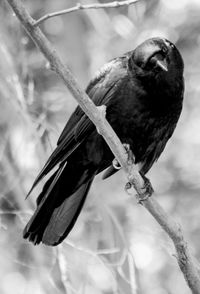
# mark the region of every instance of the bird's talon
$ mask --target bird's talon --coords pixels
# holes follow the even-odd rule
[[[127,153],[128,157],[128,163],[134,163],[135,161],[135,157],[130,147],[130,144],[126,143],[123,143],[123,145]]]
[[[128,191],[132,188],[132,184],[129,182],[128,181],[125,185],[125,189],[124,187],[126,193],[129,195],[132,194]]]
[[[123,145],[127,153],[128,157],[127,161],[129,162],[127,163],[133,163],[135,162],[135,158],[130,148],[130,145],[126,143],[123,143]],[[114,158],[112,162],[113,167],[118,170],[121,169],[121,166],[116,158]]]
[[[149,198],[153,193],[154,191],[152,186],[150,180],[143,175],[142,175],[144,182],[144,186],[142,190],[144,190],[144,192],[139,195],[137,195],[138,201],[139,204],[143,204],[143,202]]]
[[[112,162],[113,167],[118,170],[122,168],[121,167],[119,163],[115,157]]]
[[[128,152],[132,149],[130,149],[130,145],[127,143],[123,143],[123,147],[124,147],[127,153],[130,153]]]

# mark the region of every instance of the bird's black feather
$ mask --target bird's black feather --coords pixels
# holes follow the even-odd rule
[[[109,62],[100,70],[89,84],[86,90],[87,93],[97,106],[106,105],[106,117],[109,122],[123,143],[128,143],[135,157],[135,163],[139,165],[141,174],[146,174],[153,164],[159,157],[175,128],[181,112],[184,88],[183,71],[183,61],[179,52],[175,46],[167,40],[159,38],[154,38],[146,41],[135,49]],[[68,121],[58,140],[57,146],[33,184],[31,191],[43,177],[47,175],[54,167],[58,166],[57,170],[48,180],[38,198],[36,211],[24,230],[24,237],[37,244],[42,242],[48,245],[57,245],[66,237],[72,228],[81,210],[91,184],[96,174],[107,168],[104,177],[107,178],[116,172],[112,166],[113,155],[104,140],[98,133],[95,126],[78,106]]]

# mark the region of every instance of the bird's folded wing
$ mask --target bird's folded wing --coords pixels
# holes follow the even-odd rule
[[[87,137],[95,130],[95,126],[90,120],[84,113],[79,105],[70,118],[65,127],[58,140],[57,146],[49,158],[41,171],[34,182],[31,189],[28,194],[27,197],[43,177],[49,172],[58,164],[66,160]],[[114,69],[113,63],[107,64],[105,70],[101,70],[101,73],[93,80],[91,82],[86,90],[90,98],[94,101],[95,105],[104,105],[108,106],[111,99],[116,95],[125,75],[126,75],[126,70],[124,67],[120,67],[120,63],[117,59],[117,64]],[[119,69],[117,72],[116,67],[118,65]]]

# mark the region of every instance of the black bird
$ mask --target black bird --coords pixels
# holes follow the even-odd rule
[[[135,158],[135,163],[138,164],[140,173],[144,176],[161,154],[168,140],[172,136],[181,112],[184,88],[183,69],[183,60],[175,45],[163,38],[153,38],[145,41],[134,50],[112,60],[103,66],[87,87],[86,92],[96,105],[107,105],[106,117],[109,122],[123,143],[129,144]],[[108,177],[117,171],[112,165],[114,157],[104,140],[98,133],[95,126],[78,106],[68,121],[58,140],[57,146],[33,184],[32,190],[45,175],[58,165],[57,169],[46,182],[37,200],[37,208],[24,230],[24,237],[36,244],[42,243],[54,246],[62,242],[72,229],[82,208],[88,192],[95,176],[107,168],[104,178]]]

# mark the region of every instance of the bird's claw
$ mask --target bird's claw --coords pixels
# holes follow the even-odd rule
[[[142,176],[142,177],[144,181],[144,187],[141,189],[145,192],[140,193],[142,194],[137,194],[138,203],[140,204],[144,204],[142,203],[149,198],[153,193],[154,191],[152,186],[150,180],[143,175]]]
[[[129,144],[127,143],[123,143],[123,145],[125,149],[128,156],[128,160],[127,158],[128,163],[133,163],[135,162],[135,158]],[[118,169],[122,168],[121,167],[117,159],[115,157],[114,160],[112,162],[113,167],[118,170]],[[126,186],[125,189],[126,191]]]
[[[132,188],[132,186],[131,182],[128,182],[126,183],[124,188],[126,193],[129,195],[130,195],[132,194],[128,191]]]
[[[116,158],[114,158],[112,162],[113,167],[117,170],[121,169],[121,166]]]
[[[127,153],[131,150],[130,147],[131,146],[127,143],[124,143],[122,144]]]
[[[135,157],[131,149],[129,144],[125,143],[123,145],[125,149],[128,156],[128,159],[127,160],[129,164],[134,164],[135,162]]]
[[[142,177],[144,181],[144,188],[143,186],[142,191],[141,193],[136,195],[137,199],[139,204],[143,204],[143,202],[149,198],[153,193],[154,191],[150,182],[148,178],[146,178],[143,174]],[[125,190],[128,195],[130,195],[132,194],[128,191],[132,188],[133,184],[131,182],[127,182],[125,186]]]

